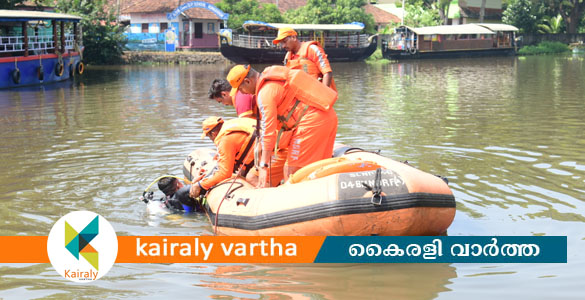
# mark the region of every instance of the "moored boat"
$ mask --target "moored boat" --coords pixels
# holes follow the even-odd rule
[[[58,13],[14,10],[0,10],[0,88],[8,88],[42,84],[65,80],[83,73],[84,67],[81,61],[83,49],[81,42],[80,26],[78,24],[81,18],[76,16]]]
[[[286,183],[274,188],[257,189],[242,179],[229,179],[213,187],[207,194],[204,207],[211,223],[218,235],[294,235],[313,236],[336,235],[352,236],[365,235],[438,235],[444,233],[452,222],[455,214],[455,199],[446,182],[440,178],[378,154],[357,149],[336,157],[317,162],[299,170]],[[207,166],[205,172],[209,172],[213,163],[210,155],[198,156],[194,151],[184,163],[185,177],[192,178],[201,171],[202,166]]]
[[[363,60],[370,56],[377,48],[377,37],[363,33],[365,26],[361,23],[356,22],[348,24],[295,24],[267,23],[255,21],[248,21],[243,24],[243,28],[246,33],[235,33],[230,29],[224,29],[220,31],[220,50],[223,56],[238,64],[253,63],[279,64],[283,62],[286,51],[277,45],[272,44],[272,40],[276,37],[278,28],[291,27],[299,33],[298,39],[303,42],[317,40],[327,53],[329,62],[346,62]]]
[[[480,56],[497,56],[514,55],[516,51],[515,33],[519,30],[512,25],[502,24],[491,24],[484,23],[480,24],[449,25],[414,28],[406,26],[401,26],[395,29],[394,33],[382,40],[382,53],[385,58],[394,60],[407,59],[471,57]]]

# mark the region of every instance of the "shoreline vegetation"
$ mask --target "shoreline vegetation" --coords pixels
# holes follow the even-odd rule
[[[382,52],[380,48],[378,48],[371,56],[365,59],[365,62],[369,64],[384,64],[389,63],[392,61],[391,60],[384,58]]]
[[[525,46],[519,49],[517,53],[518,56],[536,55],[547,54],[551,54],[562,53],[571,51],[570,46],[560,42],[555,42],[545,41],[535,45],[531,45]]]

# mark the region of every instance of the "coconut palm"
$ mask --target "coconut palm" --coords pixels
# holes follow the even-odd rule
[[[563,20],[562,16],[559,14],[555,17],[551,17],[547,16],[543,17],[543,19],[542,23],[538,25],[538,32],[542,34],[552,34],[561,33],[561,32],[563,28]]]

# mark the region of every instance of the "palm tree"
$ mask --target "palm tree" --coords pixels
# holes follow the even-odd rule
[[[542,34],[553,34],[560,33],[562,29],[563,24],[563,20],[562,16],[559,14],[555,17],[544,16],[542,23],[538,25],[538,32]]]
[[[488,0],[482,0],[482,1],[480,9],[479,19],[479,23],[483,23],[485,14],[485,10],[486,2]]]

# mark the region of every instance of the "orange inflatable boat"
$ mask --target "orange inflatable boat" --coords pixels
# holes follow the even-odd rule
[[[408,165],[362,149],[354,149],[336,157],[316,162],[299,170],[285,183],[277,187],[257,189],[241,178],[227,180],[208,190],[204,206],[208,217],[217,234],[228,235],[293,236],[297,235],[310,236],[358,236],[379,235],[383,236],[406,235],[442,235],[453,221],[455,214],[455,199],[446,182],[437,176],[423,172]],[[190,154],[184,164],[185,175],[189,178],[203,170],[209,174],[216,165],[209,151],[196,150]]]

